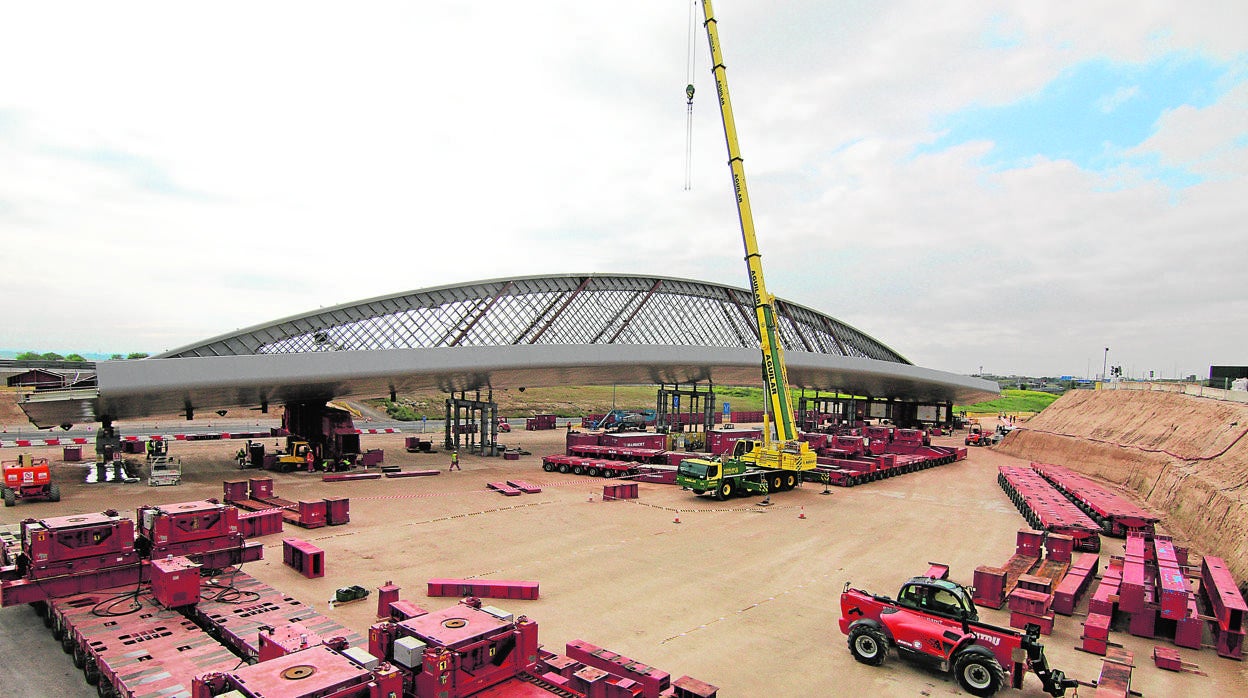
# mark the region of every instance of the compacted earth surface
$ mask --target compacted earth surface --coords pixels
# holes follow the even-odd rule
[[[426,597],[426,582],[441,577],[528,580],[540,583],[540,599],[486,602],[538,622],[542,644],[555,651],[579,638],[680,676],[684,673],[720,687],[720,696],[939,696],[963,694],[951,677],[892,657],[882,668],[855,662],[838,627],[839,597],[846,585],[893,596],[902,582],[936,562],[950,565],[952,579],[970,585],[976,565],[1002,565],[1014,551],[1016,532],[1026,524],[996,482],[997,466],[1043,460],[1079,468],[1059,446],[1061,439],[1088,440],[1069,424],[1048,425],[1052,447],[1032,443],[1022,455],[1008,454],[1020,432],[993,448],[973,448],[965,461],[846,489],[810,485],[772,496],[770,507],[753,498],[717,502],[670,485],[641,483],[636,501],[602,501],[603,479],[543,472],[540,456],[563,451],[564,430],[500,434],[500,442],[530,452],[517,460],[462,456],[462,471],[448,472],[448,453],[405,453],[402,434],[363,436],[365,448],[384,449],[386,465],[442,471],[437,476],[328,483],[313,474],[240,471],[232,460],[239,441],[174,442],[170,452],[183,463],[182,485],[162,487],[134,484],[87,484],[85,464],[63,462],[61,447],[28,449],[50,460],[64,494],[60,503],[25,502],[0,511],[0,523],[114,509],[131,517],[136,507],[221,497],[223,481],[268,475],[278,495],[290,500],[350,497],[350,524],[307,530],[287,525],[283,533],[262,537],[264,560],[243,565],[245,571],[363,634],[375,619],[376,599],[333,607],[327,603],[336,588],[356,584],[372,589],[390,581],[402,587],[401,597],[435,611],[456,600]],[[0,694],[7,696],[88,696],[94,693],[29,607],[0,609]],[[1248,695],[1248,674],[1243,663],[1218,657],[1212,648],[1180,651],[1199,672],[1167,672],[1152,665],[1152,647],[1170,642],[1132,637],[1123,630],[1110,638],[1135,654],[1134,690],[1147,697]],[[1044,639],[1050,663],[1070,676],[1091,683],[1100,673],[1102,658],[1076,650],[1089,592],[1074,617],[1058,616],[1054,634]],[[325,550],[326,576],[309,580],[282,563],[282,536],[297,536]],[[1196,552],[1234,557],[1231,550],[1209,550],[1202,529],[1182,524],[1167,530]],[[541,493],[507,497],[488,489],[485,483],[517,478],[542,487]],[[1143,476],[1092,471],[1131,497]],[[1002,693],[1037,697],[1046,695],[1031,675],[1021,690]],[[981,618],[1008,626],[1008,610],[983,609]],[[1122,540],[1104,538],[1101,557],[1122,553]],[[1040,416],[1053,421],[1063,410],[1061,400]],[[961,434],[934,442],[962,445]],[[4,448],[0,456],[14,460],[19,449]],[[1096,439],[1115,439],[1102,428]]]

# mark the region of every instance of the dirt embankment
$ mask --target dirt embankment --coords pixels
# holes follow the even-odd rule
[[[1201,553],[1223,557],[1238,579],[1248,578],[1248,406],[1177,393],[1125,391],[1072,391],[1047,408],[999,445],[999,450],[1021,458],[1059,464],[1125,487],[1162,515],[1164,527]]]

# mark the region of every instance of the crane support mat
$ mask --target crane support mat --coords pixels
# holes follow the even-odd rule
[[[487,483],[487,487],[493,490],[497,491],[506,496],[519,496],[523,493],[518,489],[513,487],[504,482],[492,482]]]
[[[542,492],[542,488],[524,481],[516,480],[508,480],[507,484],[527,494],[536,494]]]
[[[414,470],[416,471],[387,472],[384,474],[386,478],[401,478],[410,477],[433,476],[439,475],[442,472],[439,470]]]
[[[539,583],[534,581],[518,581],[504,580],[436,578],[428,580],[428,588],[427,595],[431,597],[463,597],[472,596],[484,598],[535,600],[539,598]]]
[[[380,479],[383,473],[377,472],[370,473],[346,473],[326,474],[322,476],[322,481],[327,482],[335,482],[361,480],[369,480]]]

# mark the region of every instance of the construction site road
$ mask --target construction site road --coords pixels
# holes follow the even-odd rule
[[[950,677],[895,658],[879,668],[856,663],[837,627],[839,596],[845,584],[892,596],[903,581],[937,561],[950,565],[952,579],[970,585],[976,565],[1001,565],[1014,551],[1016,531],[1026,525],[996,482],[997,466],[1027,464],[991,448],[973,449],[965,461],[845,489],[810,485],[773,495],[765,508],[756,497],[718,502],[669,485],[641,483],[637,500],[602,501],[603,485],[619,481],[543,472],[540,456],[563,452],[564,429],[500,434],[506,446],[533,453],[516,459],[463,455],[462,471],[448,472],[448,453],[405,453],[402,434],[364,436],[365,449],[385,449],[385,465],[443,471],[432,477],[325,482],[316,474],[243,471],[234,466],[235,442],[178,442],[170,448],[185,468],[181,486],[153,488],[140,484],[85,484],[86,464],[61,462],[59,447],[29,449],[50,459],[64,498],[60,503],[31,502],[0,510],[0,523],[113,509],[131,517],[136,507],[221,497],[223,481],[270,475],[277,494],[289,500],[350,497],[350,524],[309,530],[292,527],[264,538],[265,559],[244,565],[245,571],[363,634],[374,620],[375,601],[329,607],[335,588],[357,584],[372,590],[390,580],[402,587],[402,598],[436,611],[454,601],[425,596],[431,578],[523,579],[540,582],[539,600],[493,600],[489,603],[537,621],[543,645],[555,651],[580,638],[681,676],[687,674],[720,687],[720,696],[949,696],[962,694]],[[0,609],[3,695],[16,697],[94,695],[29,608]],[[1170,643],[1113,632],[1110,638],[1135,654],[1133,689],[1145,696],[1248,695],[1243,663],[1219,658],[1212,649],[1181,652],[1203,674],[1166,672],[1152,665],[1152,647]],[[1043,638],[1050,663],[1070,676],[1090,683],[1099,676],[1102,659],[1078,650],[1081,617],[1058,616],[1054,635]],[[282,536],[297,536],[325,550],[325,577],[309,580],[282,563]],[[540,493],[505,498],[486,484],[516,478],[543,487]],[[1001,694],[1038,698],[1045,695],[1033,675],[1021,690]],[[985,609],[980,616],[991,623],[1008,626],[1008,612]],[[1100,555],[1122,554],[1122,541],[1106,537]],[[935,439],[936,444],[961,445],[962,435]]]

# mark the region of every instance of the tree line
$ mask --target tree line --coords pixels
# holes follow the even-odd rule
[[[75,353],[71,353],[64,356],[54,352],[41,353],[33,351],[26,351],[16,355],[14,360],[23,361],[34,361],[38,360],[49,361],[82,362],[88,362],[82,355]],[[112,354],[109,360],[136,359],[147,358],[150,354],[143,352],[133,352],[123,356],[119,353]]]

